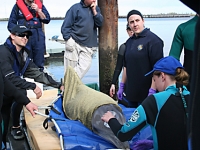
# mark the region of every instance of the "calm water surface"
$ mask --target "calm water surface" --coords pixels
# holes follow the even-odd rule
[[[176,29],[179,24],[184,22],[190,19],[189,17],[185,18],[145,18],[145,27],[150,28],[150,30],[159,36],[164,42],[164,55],[166,56],[169,54],[169,50],[171,46],[172,39]],[[57,35],[61,35],[61,27],[63,20],[53,20],[47,25],[45,25],[46,43],[46,47],[48,52],[51,49],[58,49],[60,48],[64,50],[64,44],[61,44],[57,42],[51,41],[49,40],[52,36]],[[64,75],[63,58],[51,58],[46,60],[46,64],[45,64],[47,71],[48,72],[53,75],[56,80],[59,81]],[[99,74],[98,57],[98,53],[96,53],[93,58],[93,61],[90,69],[82,80],[84,83],[88,83],[99,82]],[[120,46],[120,44],[124,43],[128,37],[128,36],[126,32],[126,23],[127,23],[125,18],[120,18],[118,21],[118,42],[119,40],[118,46]],[[6,38],[8,37],[9,33],[7,30],[7,21],[0,21],[0,32],[1,34],[0,39],[0,43],[4,43]]]

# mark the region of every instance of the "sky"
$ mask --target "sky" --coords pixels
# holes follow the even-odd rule
[[[182,14],[187,13],[191,13],[195,14],[195,12],[193,11],[178,0],[117,0],[118,4],[118,7],[119,15],[127,15],[127,14],[130,10],[135,9],[139,10],[142,14],[152,14],[169,13],[173,12]],[[52,18],[53,17],[64,17],[66,13],[67,10],[74,4],[80,2],[80,0],[43,0],[43,2],[45,6],[49,12]],[[12,8],[16,1],[17,0],[1,0],[0,11],[0,18],[9,18]]]

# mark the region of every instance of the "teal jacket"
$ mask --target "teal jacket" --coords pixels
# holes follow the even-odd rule
[[[118,122],[116,118],[110,119],[108,123],[110,127],[114,133],[121,141],[125,141],[129,140],[138,132],[149,125],[151,127],[154,145],[154,150],[187,150],[187,134],[186,130],[187,116],[186,110],[184,107],[184,101],[185,100],[187,104],[188,98],[190,93],[184,85],[183,90],[184,100],[182,99],[180,94],[177,89],[175,85],[172,85],[167,87],[165,91],[154,94],[146,98],[142,103],[133,113],[130,119],[126,123],[122,125]]]

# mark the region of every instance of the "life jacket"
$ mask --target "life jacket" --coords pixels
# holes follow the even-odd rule
[[[20,66],[20,65],[17,59],[16,54],[15,57],[14,55],[15,59],[12,67],[15,72],[15,74],[16,76],[23,77],[24,74],[31,60],[31,58],[27,57],[25,61],[24,65],[21,69]]]
[[[16,3],[19,8],[23,14],[26,20],[28,21],[32,19],[33,19],[33,15],[31,13],[28,9],[25,3],[24,4],[24,0],[17,0],[17,2]],[[38,6],[39,9],[42,9],[42,4],[40,0],[35,0],[35,2]],[[36,13],[36,17],[38,17],[38,13]]]

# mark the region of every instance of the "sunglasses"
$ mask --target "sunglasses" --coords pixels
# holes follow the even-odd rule
[[[14,35],[21,37],[25,37],[25,35],[27,39],[29,39],[29,35],[25,33],[17,33]]]

